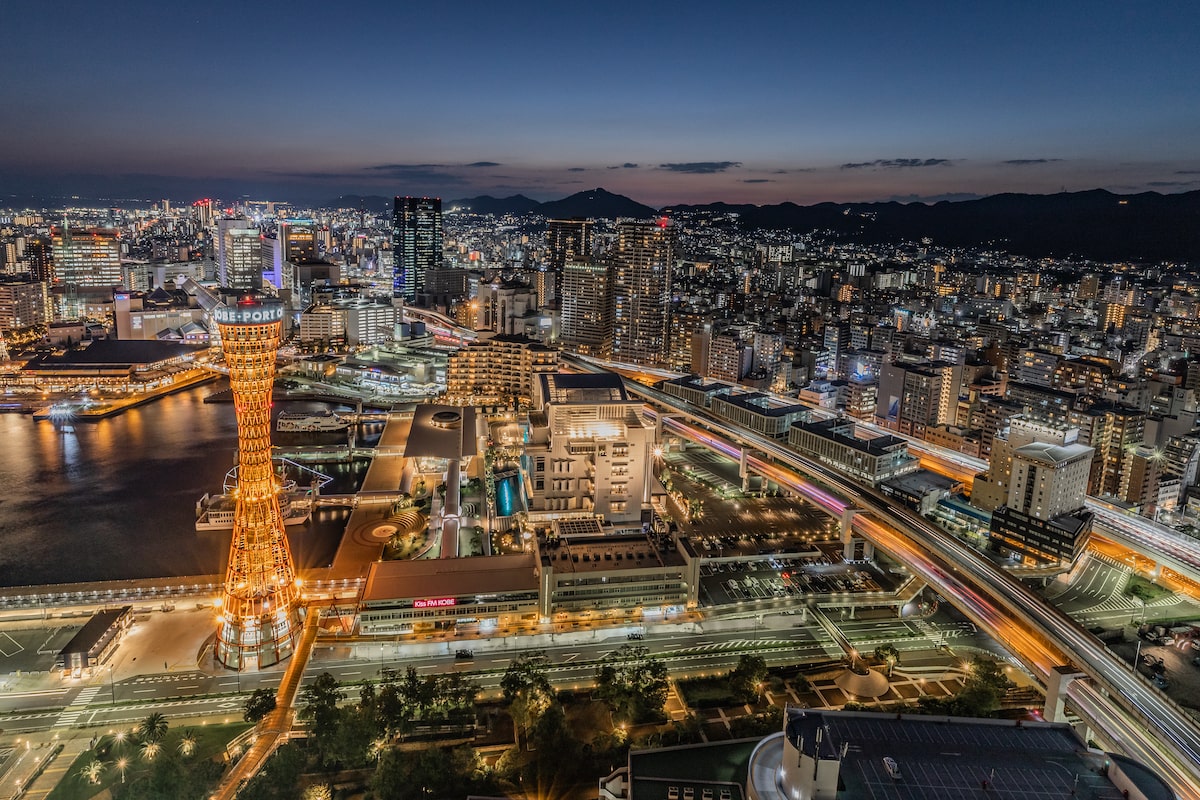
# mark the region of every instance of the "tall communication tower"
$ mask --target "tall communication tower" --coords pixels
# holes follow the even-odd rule
[[[233,395],[238,429],[238,478],[233,535],[217,633],[216,659],[228,668],[239,669],[272,665],[291,655],[299,628],[300,584],[295,575],[279,501],[281,487],[273,471],[271,457],[271,396],[284,311],[278,301],[247,293],[235,305],[220,304],[211,311],[217,322]]]

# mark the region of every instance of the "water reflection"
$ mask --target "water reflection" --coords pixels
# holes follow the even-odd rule
[[[202,403],[215,388],[209,385],[170,396],[112,418],[94,423],[75,422],[73,431],[58,432],[50,422],[36,422],[26,415],[0,414],[0,586],[137,578],[217,574],[224,570],[229,544],[229,532],[197,533],[194,528],[196,502],[204,492],[219,492],[224,475],[236,460],[236,427],[232,405]],[[329,564],[349,513],[337,510],[317,515],[308,526],[288,529],[294,555],[301,568]],[[361,482],[367,462],[358,460],[352,464],[316,464],[311,466],[335,478],[327,492],[352,492]],[[319,403],[276,403],[276,411],[305,411],[328,408]]]

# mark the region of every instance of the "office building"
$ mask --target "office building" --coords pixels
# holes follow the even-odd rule
[[[788,438],[790,446],[803,455],[831,466],[840,472],[874,485],[920,469],[919,459],[909,454],[907,441],[891,435],[869,435],[848,418],[836,418],[827,420],[794,423],[789,429]]]
[[[972,502],[985,508],[1001,493],[1004,502],[992,512],[988,545],[993,549],[1035,563],[1071,563],[1081,551],[1091,530],[1092,514],[1084,508],[1094,449],[1078,443],[1078,429],[1040,425],[1033,421],[1019,418],[1013,421],[1007,440],[997,439],[993,446],[992,464],[986,481],[976,481]]]
[[[592,221],[584,218],[548,220],[546,238],[547,255],[546,260],[548,270],[553,277],[554,296],[556,303],[561,303],[565,296],[564,277],[567,263],[589,263],[592,259]]]
[[[415,197],[398,197],[394,198],[393,237],[393,297],[409,302],[416,301],[419,294],[425,291],[427,272],[442,267],[443,231],[441,198]]]
[[[560,341],[564,349],[585,355],[600,356],[605,354],[604,346],[611,319],[609,288],[609,270],[608,265],[569,261],[563,266],[560,327]]]
[[[668,317],[672,270],[677,254],[676,230],[664,219],[656,223],[626,222],[619,225],[611,279],[612,313],[610,350],[613,360],[646,365],[662,365],[667,363]]]
[[[55,273],[53,265],[52,249],[50,241],[44,238],[33,238],[26,242],[23,259],[28,268],[31,278],[36,281],[40,281],[49,284],[55,282]]]
[[[121,264],[121,241],[116,230],[55,228],[52,235],[52,250],[56,282],[69,286],[101,288],[110,288],[122,285],[123,279]]]
[[[218,234],[217,245],[217,277],[223,287],[244,290],[261,288],[263,263],[261,232],[250,220],[242,218],[222,218],[217,221]]]
[[[284,259],[293,263],[301,263],[318,260],[319,256],[317,224],[312,220],[287,219],[278,225],[278,238],[281,243]]]
[[[961,366],[947,362],[905,361],[884,364],[879,381],[876,416],[879,425],[922,439],[928,426],[956,423],[957,404],[961,380]]]

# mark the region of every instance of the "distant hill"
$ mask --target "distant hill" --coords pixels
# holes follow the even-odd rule
[[[520,194],[508,197],[496,198],[488,195],[451,201],[442,205],[445,211],[456,207],[479,214],[493,214],[499,216],[507,214],[523,214],[532,212],[539,204],[537,201]]]
[[[543,203],[537,206],[535,213],[551,218],[590,217],[595,218],[613,218],[622,217],[645,218],[657,216],[658,212],[655,208],[639,203],[625,196],[611,193],[601,187],[595,189],[582,191],[560,200]]]
[[[486,196],[457,200],[444,204],[444,208],[468,208],[475,213],[500,215],[532,213],[552,218],[586,217],[595,218],[609,218],[626,217],[647,218],[657,215],[656,209],[637,202],[627,197],[609,192],[601,187],[579,192],[563,199],[541,203],[521,195],[504,198]]]
[[[319,207],[323,208],[346,209],[357,209],[361,207],[370,212],[378,214],[392,213],[394,206],[394,198],[374,195],[360,195],[350,194],[341,196]]]
[[[1073,256],[1103,261],[1200,261],[1200,191],[1165,195],[1153,192],[1122,196],[1103,190],[1047,195],[1003,194],[970,201],[924,203],[823,203],[807,207],[788,203],[767,206],[715,204],[669,206],[665,211],[736,212],[745,227],[800,231],[827,230],[866,242],[914,241],[929,236],[937,246],[987,247],[1030,256]]]

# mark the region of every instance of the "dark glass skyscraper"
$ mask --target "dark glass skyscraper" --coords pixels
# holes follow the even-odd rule
[[[563,299],[563,279],[565,265],[569,263],[591,263],[592,220],[573,217],[572,219],[550,219],[547,224],[547,264],[554,277],[554,300],[561,306]]]
[[[393,297],[413,302],[424,289],[428,272],[441,266],[443,241],[441,198],[415,197],[397,197],[394,202],[393,235]]]

